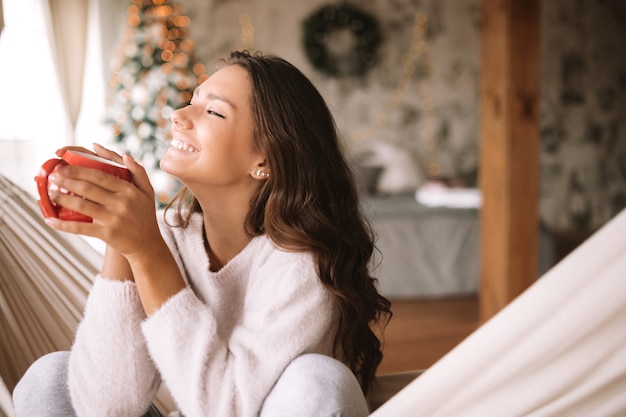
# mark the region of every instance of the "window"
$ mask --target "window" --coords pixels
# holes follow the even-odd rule
[[[33,179],[44,161],[54,156],[54,151],[70,143],[72,136],[70,123],[66,113],[51,51],[48,28],[46,24],[47,15],[42,0],[2,0],[5,27],[0,35],[0,56],[2,60],[0,67],[0,173],[36,197],[36,188]],[[75,132],[75,143],[89,148],[94,141],[104,143],[102,125],[99,121],[104,103],[104,84],[102,76],[98,29],[96,25],[95,29],[90,31],[83,86],[83,104]],[[104,251],[104,245],[98,240],[85,237],[86,241],[100,251]]]
[[[32,179],[42,161],[49,158],[56,149],[64,144],[69,131],[69,126],[63,106],[47,36],[44,11],[39,0],[3,0],[3,8],[5,25],[0,36],[0,55],[3,61],[0,67],[0,172],[30,192],[35,191]]]

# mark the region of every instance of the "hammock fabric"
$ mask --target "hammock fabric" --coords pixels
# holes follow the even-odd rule
[[[547,273],[531,287],[420,376],[375,411],[370,417],[456,417],[460,416],[537,417],[597,417],[626,416],[626,209]]]
[[[77,326],[81,319],[87,295],[95,275],[101,267],[102,255],[94,249],[82,238],[78,236],[60,233],[46,226],[34,197],[4,177],[0,177],[0,374],[10,392],[29,366],[40,356],[53,351],[69,349]]]

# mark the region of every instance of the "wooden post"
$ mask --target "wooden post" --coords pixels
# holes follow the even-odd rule
[[[480,127],[480,183],[483,199],[481,214],[481,271],[480,314],[482,322],[491,317],[536,280],[538,267],[539,220],[539,117],[540,51],[540,0],[481,0],[482,25],[481,34]]]

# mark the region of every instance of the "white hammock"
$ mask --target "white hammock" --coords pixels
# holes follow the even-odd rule
[[[461,416],[536,417],[609,417],[626,416],[626,209],[572,253],[544,275],[531,287],[420,376],[375,411],[370,417],[457,417]]]
[[[34,197],[4,177],[0,177],[0,377],[10,392],[27,369],[37,358],[52,351],[69,349],[77,326],[82,316],[85,301],[93,279],[101,267],[102,255],[94,249],[81,237],[57,232],[45,225]]]
[[[74,332],[82,316],[84,304],[93,279],[101,266],[102,256],[81,237],[57,232],[45,225],[34,197],[0,175],[0,375],[10,391],[32,362],[44,354],[57,350],[68,350],[74,337]]]

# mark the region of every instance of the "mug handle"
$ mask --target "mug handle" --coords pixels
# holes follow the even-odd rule
[[[37,188],[40,199],[38,202],[42,213],[45,218],[51,218],[49,217],[58,218],[58,208],[50,199],[48,192],[48,177],[58,165],[68,165],[66,161],[62,159],[55,158],[47,161],[42,165],[38,174],[35,178],[37,184]]]

